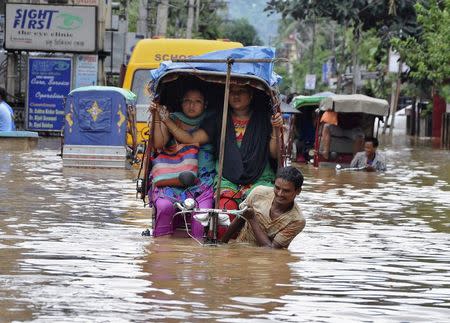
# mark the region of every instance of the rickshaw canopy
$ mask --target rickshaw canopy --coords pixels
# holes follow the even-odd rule
[[[130,91],[116,87],[100,86],[89,86],[77,88],[73,90],[68,94],[65,106],[65,124],[64,131],[65,145],[92,145],[115,146],[126,146],[127,124],[128,117],[127,106],[132,105],[136,102],[136,95]]]
[[[227,70],[227,62],[194,62],[184,63],[180,62],[164,61],[158,69],[152,70],[150,74],[152,90],[154,91],[161,78],[172,71],[180,71],[187,70],[185,72],[206,71],[212,74],[216,73],[222,75],[226,74]],[[275,49],[270,47],[253,46],[217,51],[198,56],[191,57],[191,58],[216,60],[237,59],[275,59]],[[246,63],[235,62],[232,66],[231,73],[231,77],[253,76],[265,82],[270,87],[274,87],[281,81],[281,77],[273,71],[274,67],[273,61],[269,63],[263,62],[259,62],[250,64]]]
[[[320,102],[327,97],[323,96],[297,96],[293,98],[291,105],[295,108],[299,110],[300,110],[304,107],[311,106],[319,106]]]
[[[340,113],[361,113],[373,115],[378,116],[384,116],[388,113],[389,105],[386,100],[382,99],[375,98],[364,95],[358,94],[353,94],[351,95],[336,95],[328,97],[323,100],[320,105],[320,110],[323,111],[331,110]]]
[[[288,104],[284,102],[281,102],[280,107],[282,113],[291,114],[301,114],[302,112],[294,108],[293,108],[291,104]]]
[[[135,105],[136,103],[137,97],[134,93],[129,90],[117,87],[109,86],[87,86],[83,87],[80,87],[73,90],[68,95],[72,95],[76,93],[94,91],[107,91],[119,93],[121,95],[122,95],[128,105]]]

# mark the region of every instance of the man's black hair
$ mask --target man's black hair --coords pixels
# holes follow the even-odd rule
[[[364,142],[372,142],[374,148],[377,148],[379,144],[378,139],[374,137],[365,137]]]
[[[280,178],[293,183],[295,187],[295,189],[301,188],[304,180],[304,178],[300,170],[292,166],[289,166],[278,169],[276,176],[276,178]]]

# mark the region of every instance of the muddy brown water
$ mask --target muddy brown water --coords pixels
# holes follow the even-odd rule
[[[353,172],[336,173],[334,169],[316,169],[307,165],[300,165],[306,180],[298,201],[307,220],[306,228],[293,242],[288,250],[277,251],[235,244],[215,248],[199,246],[194,240],[175,238],[153,239],[140,234],[150,223],[149,212],[135,196],[133,171],[64,169],[58,155],[59,141],[51,139],[40,139],[37,149],[25,151],[0,148],[0,322],[21,321],[46,322],[111,322],[186,321],[256,322],[273,321],[298,322],[359,322],[363,321],[444,322],[450,317],[450,152],[437,148],[429,141],[398,136],[382,140],[381,150],[387,155],[389,170],[384,174]]]

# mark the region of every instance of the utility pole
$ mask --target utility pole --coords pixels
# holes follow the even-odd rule
[[[186,38],[190,39],[191,37],[192,39],[192,30],[194,22],[194,16],[195,0],[189,0],[188,3],[188,13],[187,17],[186,34]]]
[[[359,24],[354,28],[356,28],[355,33],[355,38],[352,55],[352,65],[353,65],[352,69],[353,75],[352,90],[352,94],[353,94],[357,93],[360,82],[361,75],[360,73],[358,51],[360,43],[361,33],[361,25]]]
[[[158,36],[165,36],[167,32],[168,14],[169,0],[160,0],[162,1],[158,4],[157,11],[157,15],[156,26],[155,35]]]
[[[399,64],[396,83],[395,88],[395,93],[394,90],[392,91],[390,109],[390,118],[389,135],[392,135],[395,121],[395,113],[397,109],[398,102],[400,94],[401,86],[401,75],[403,67],[403,63],[401,59],[400,58]],[[386,120],[385,127],[382,132],[385,133],[386,126],[388,120]],[[394,82],[393,84],[393,90],[394,88]]]
[[[199,30],[199,28],[200,20],[199,22],[200,12],[200,4],[201,0],[196,0],[195,17],[195,27],[194,27],[196,32],[200,31]]]
[[[137,25],[137,34],[142,35],[145,37],[149,36],[148,35],[147,20],[147,14],[148,14],[147,10],[148,4],[148,0],[139,0],[139,9]]]
[[[315,52],[316,34],[316,18],[314,15],[312,22],[312,28],[311,35],[312,33],[311,52],[310,61],[309,72],[310,74],[314,74],[315,57],[314,58]]]

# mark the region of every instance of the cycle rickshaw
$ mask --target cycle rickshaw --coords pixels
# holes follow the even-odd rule
[[[218,126],[220,126],[220,144],[216,148],[218,152],[217,164],[218,182],[216,186],[214,209],[201,210],[195,209],[195,201],[190,200],[182,201],[176,201],[175,205],[181,209],[179,213],[183,215],[189,213],[193,214],[205,227],[204,242],[210,244],[218,244],[217,228],[220,223],[227,223],[227,214],[234,213],[227,210],[219,208],[220,184],[223,170],[224,150],[224,140],[227,125],[229,89],[232,84],[249,86],[254,90],[253,99],[257,101],[257,110],[252,113],[262,113],[268,116],[281,112],[280,108],[281,102],[277,86],[280,79],[273,71],[275,53],[273,49],[264,47],[244,47],[236,49],[215,52],[187,59],[170,62],[164,62],[159,69],[152,71],[151,93],[161,104],[174,107],[185,89],[194,84],[199,85],[204,91],[208,104],[208,109],[216,109]],[[150,176],[152,161],[158,153],[152,144],[155,119],[150,119],[150,135],[145,152],[142,165],[142,172],[138,180],[137,190],[143,200],[147,200],[149,191],[152,187]],[[279,149],[275,167],[285,166],[285,151],[282,134],[277,138]],[[155,222],[155,212],[153,212],[152,226]],[[185,218],[186,227],[188,227],[189,218]],[[234,211],[235,215],[239,215],[240,211]],[[150,235],[150,230],[145,233]]]

